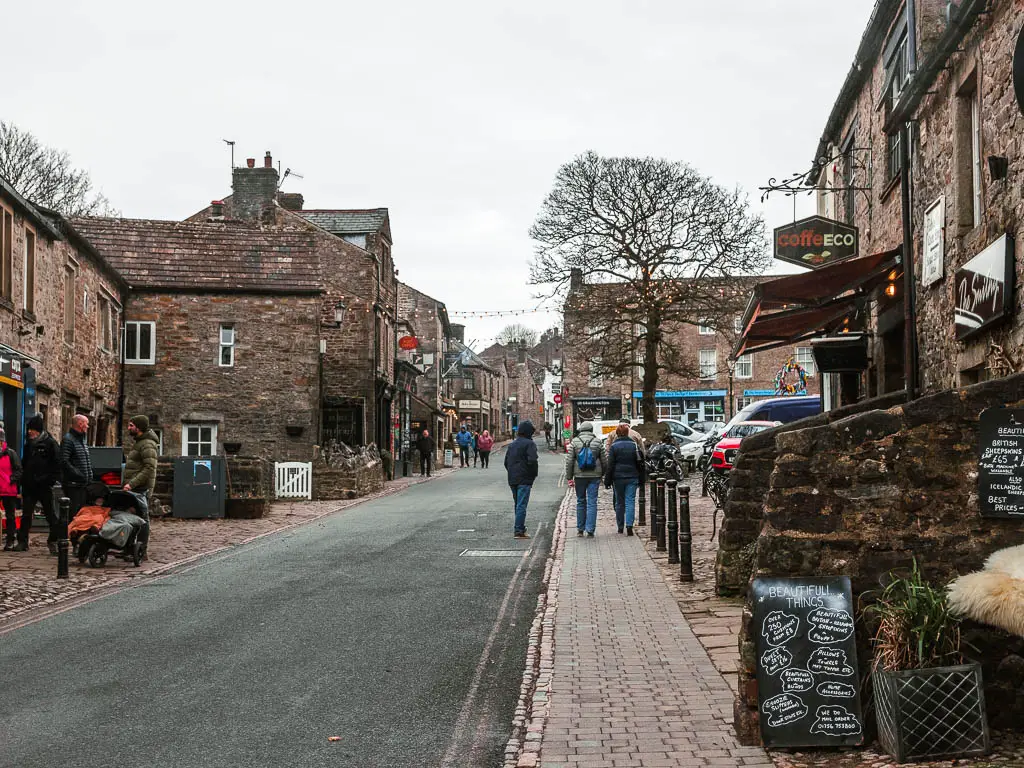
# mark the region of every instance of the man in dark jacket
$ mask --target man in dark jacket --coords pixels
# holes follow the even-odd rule
[[[60,478],[60,449],[54,438],[45,431],[42,415],[36,414],[26,421],[26,430],[28,438],[23,456],[22,489],[23,502],[21,527],[18,533],[18,543],[15,550],[24,551],[28,549],[29,534],[36,505],[41,504],[49,526],[47,545],[51,554],[57,554],[57,542],[60,537],[59,518],[54,507],[53,487]]]
[[[435,442],[427,429],[424,429],[416,442],[416,447],[419,453],[420,461],[421,475],[429,477],[431,473],[432,460],[435,452]]]
[[[518,539],[529,539],[525,525],[526,512],[533,483],[538,475],[538,451],[533,439],[534,428],[530,420],[525,420],[518,425],[518,433],[514,442],[507,449],[504,462],[515,506],[514,537]]]
[[[473,436],[465,424],[461,427],[456,439],[460,449],[460,466],[469,467],[469,452],[474,441]]]
[[[144,414],[132,418],[129,422],[127,430],[134,442],[126,458],[125,473],[126,482],[123,489],[145,495],[148,503],[150,501],[152,492],[155,487],[157,470],[159,447],[159,438],[156,433],[149,429],[149,419]]]
[[[90,453],[86,441],[89,423],[87,415],[77,414],[72,420],[71,427],[63,439],[60,450],[60,460],[62,489],[71,502],[69,518],[73,518],[87,501],[86,486],[93,481],[93,470]]]

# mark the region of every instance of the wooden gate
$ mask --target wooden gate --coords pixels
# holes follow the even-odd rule
[[[275,464],[275,494],[277,498],[311,499],[312,493],[312,463],[294,462],[280,462]]]

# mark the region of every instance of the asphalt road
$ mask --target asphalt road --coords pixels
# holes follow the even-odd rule
[[[526,525],[535,538],[519,542],[512,539],[512,504],[502,465],[504,452],[494,454],[490,470],[464,470],[236,549],[185,570],[134,586],[0,636],[0,765],[20,768],[113,765],[172,768],[179,766],[335,766],[386,767],[500,765],[521,683],[527,640],[559,498],[560,458],[545,451],[540,440],[541,474],[533,493]],[[466,550],[516,550],[508,556],[459,556]]]

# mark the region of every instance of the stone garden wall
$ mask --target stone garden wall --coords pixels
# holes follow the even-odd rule
[[[317,500],[348,499],[364,496],[382,490],[384,483],[384,468],[379,451],[374,444],[358,449],[353,449],[342,443],[336,443],[324,447],[313,462],[313,498]]]
[[[1024,542],[1024,521],[981,518],[977,493],[978,417],[986,407],[1024,405],[1024,374],[948,391],[884,410],[875,410],[824,423],[806,420],[802,428],[774,432],[775,454],[767,494],[760,506],[763,523],[750,556],[753,576],[850,576],[856,605],[862,607],[889,570],[909,567],[915,557],[930,582],[944,585],[958,575],[977,570],[992,551]],[[990,721],[995,728],[1020,723],[1024,708],[1024,641],[988,627],[965,623],[964,634],[979,650],[964,649],[967,656],[983,662]],[[754,645],[749,597],[740,639],[741,667],[735,715],[738,734],[749,744],[759,741]],[[754,482],[761,479],[771,452],[763,439],[743,443],[758,467],[736,487],[749,489],[750,501],[730,500],[730,506],[748,504],[751,517],[758,506]],[[858,617],[858,640],[861,671],[869,669],[868,641],[874,630]]]

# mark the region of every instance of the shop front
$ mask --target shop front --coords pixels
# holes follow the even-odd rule
[[[658,419],[672,419],[690,424],[702,421],[726,421],[726,400],[728,396],[728,389],[714,390],[658,390],[655,395],[657,414]],[[642,413],[642,391],[634,391],[633,396],[636,413]]]
[[[464,425],[471,430],[478,430],[489,429],[489,423],[488,413],[484,409],[486,402],[479,399],[457,400],[457,408],[460,423]]]
[[[571,397],[572,413],[571,423],[566,419],[565,428],[570,429],[573,434],[577,431],[579,424],[586,421],[607,421],[621,419],[623,414],[622,401],[619,397],[586,396]]]

